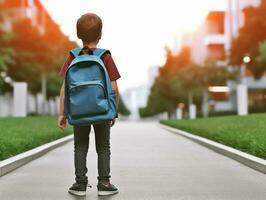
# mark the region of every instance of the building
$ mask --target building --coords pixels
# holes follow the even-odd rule
[[[242,11],[243,9],[244,8],[248,6],[257,6],[260,4],[261,0],[228,0],[227,16],[226,20],[232,22],[227,24],[229,25],[229,28],[228,28],[232,37],[230,38],[237,36],[238,32],[239,32],[239,28],[243,26],[244,22],[244,15]]]
[[[219,66],[227,67],[227,56],[229,52],[232,39],[238,35],[239,29],[244,25],[244,13],[241,11],[248,6],[258,6],[261,0],[228,0],[227,5],[224,7],[216,8],[210,11],[203,22],[201,24],[198,30],[192,35],[188,35],[181,37],[183,38],[182,42],[184,46],[190,46],[192,59],[196,63],[201,65],[210,60],[215,60]],[[213,99],[210,103],[214,111],[231,111],[237,109],[236,98],[236,82],[229,81],[225,87],[213,87],[209,91]],[[260,81],[256,81],[251,77],[246,76],[244,80],[249,90],[249,106],[255,103],[258,104],[258,99],[265,101],[265,91],[258,95],[255,88],[262,90],[262,88],[266,88],[266,79],[264,76]]]
[[[150,93],[150,87],[147,85],[142,85],[140,86],[127,89],[125,92],[124,91],[121,95],[125,104],[127,107],[131,112],[130,119],[138,119],[140,118],[139,113],[139,108],[144,107],[145,107]]]
[[[38,0],[11,0],[13,1],[4,0],[1,6],[3,8],[3,12],[1,11],[4,17],[4,25],[5,29],[10,30],[12,29],[12,23],[18,20],[26,19],[30,19],[33,25],[37,27],[40,31],[40,32],[44,32],[45,27],[45,10]]]
[[[159,71],[159,66],[151,66],[147,71],[148,80],[147,84],[136,87],[130,88],[121,94],[122,97],[124,102],[128,108],[131,112],[130,118],[132,119],[136,119],[140,118],[139,113],[139,108],[145,107],[147,103],[150,92],[151,86],[153,85],[154,81],[158,75]]]
[[[216,60],[225,61],[226,56],[230,48],[231,41],[233,37],[236,37],[240,28],[244,23],[244,15],[242,11],[244,7],[251,6],[257,6],[260,2],[260,0],[228,0],[228,4],[224,7],[216,8],[210,11],[205,19],[201,24],[199,28],[193,36],[190,36],[192,42],[189,42],[190,46],[191,46],[192,60],[198,64],[203,64],[207,60]],[[183,36],[182,38],[186,38],[182,42],[183,44],[187,44],[187,36]]]
[[[2,0],[1,2],[0,0],[1,8],[1,15],[3,16],[4,20],[4,28],[11,31],[12,29],[12,23],[13,23],[18,20],[27,19],[31,20],[33,26],[37,28],[40,32],[42,34],[44,34],[47,29],[53,29],[53,31],[62,35],[62,37],[65,37],[60,28],[54,21],[39,0]]]

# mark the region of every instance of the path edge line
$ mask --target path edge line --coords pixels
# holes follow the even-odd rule
[[[42,145],[29,150],[14,156],[6,159],[2,161],[0,161],[0,177],[22,166],[35,159],[40,157],[50,151],[72,140],[73,140],[73,134],[72,134],[56,140]]]
[[[236,149],[217,142],[208,139],[200,136],[195,135],[185,131],[175,128],[159,123],[159,126],[164,129],[169,130],[167,131],[173,132],[190,139],[216,152],[226,156],[239,162],[249,167],[265,174],[266,174],[266,160],[241,151]]]

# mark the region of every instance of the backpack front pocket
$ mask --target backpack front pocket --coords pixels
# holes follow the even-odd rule
[[[100,81],[90,81],[88,82],[78,83],[78,84],[70,86],[69,94],[70,102],[69,108],[70,110],[70,114],[74,117],[79,117],[91,115],[103,114],[107,112],[108,110],[108,102],[106,94],[104,87]]]

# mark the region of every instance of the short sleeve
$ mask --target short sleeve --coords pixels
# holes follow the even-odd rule
[[[121,76],[112,57],[110,53],[105,53],[107,54],[103,55],[102,59],[106,67],[111,81],[115,81],[121,77]]]
[[[73,59],[73,56],[70,54],[69,54],[61,68],[58,74],[62,77],[64,77],[67,70],[69,66]]]

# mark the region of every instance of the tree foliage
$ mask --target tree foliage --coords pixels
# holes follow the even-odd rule
[[[29,91],[33,94],[38,94],[41,90],[41,79],[42,73],[46,75],[48,84],[47,89],[47,98],[53,98],[59,94],[61,80],[57,75],[60,68],[69,50],[77,46],[76,43],[72,42],[57,29],[47,26],[45,32],[43,33],[40,32],[37,27],[32,24],[31,20],[27,19],[16,20],[12,25],[12,32],[10,33],[12,36],[8,42],[8,46],[11,48],[13,53],[11,58],[13,62],[8,64],[7,69],[7,74],[15,81],[23,81],[28,83]]]
[[[177,81],[178,71],[190,63],[190,50],[184,47],[178,55],[173,55],[170,49],[166,49],[166,60],[165,64],[161,67],[160,66],[159,75],[154,82],[153,86],[151,88],[151,92],[148,98],[147,107],[139,109],[140,116],[150,116],[155,115],[164,111],[168,112],[170,114],[174,114],[177,104],[178,100],[182,100],[184,92],[181,88],[180,82]]]
[[[8,64],[9,65],[13,63],[12,55],[13,57],[13,52],[12,48],[10,48],[8,44],[11,36],[11,34],[4,30],[3,24],[4,18],[2,14],[0,14],[0,94],[5,92],[5,90],[4,89],[8,87],[8,83],[7,85],[4,80],[5,78],[6,72],[8,68]],[[2,8],[2,3],[0,0],[0,11]]]
[[[158,114],[162,112],[168,112],[169,116],[174,113],[177,107],[177,104],[182,102],[184,103],[188,102],[189,96],[192,98],[193,102],[199,106],[202,102],[202,91],[207,90],[209,86],[218,85],[226,85],[226,80],[235,78],[228,70],[227,68],[217,66],[215,61],[211,61],[207,62],[202,66],[196,65],[190,60],[190,56],[189,49],[185,48],[180,51],[179,55],[173,55],[169,49],[167,49],[167,56],[165,64],[160,68],[160,72],[153,85],[147,102],[147,107],[139,109],[140,116],[147,117]]]
[[[126,106],[121,96],[119,96],[118,113],[119,112],[121,114],[125,116],[129,116],[131,112],[130,111]]]
[[[257,64],[259,69],[261,69],[261,71],[263,71],[266,65],[266,40],[265,40],[261,42],[260,41],[258,48],[258,54],[255,58],[255,60]]]
[[[240,66],[243,62],[243,58],[246,54],[251,57],[251,62],[247,66],[249,71],[251,71],[255,78],[260,78],[264,73],[266,69],[266,65],[262,65],[259,58],[256,59],[259,53],[260,55],[260,43],[266,40],[266,22],[265,24],[266,16],[266,1],[262,0],[261,4],[257,7],[248,7],[244,9],[245,20],[244,25],[240,30],[238,36],[233,40],[232,44],[230,60],[233,65]]]

